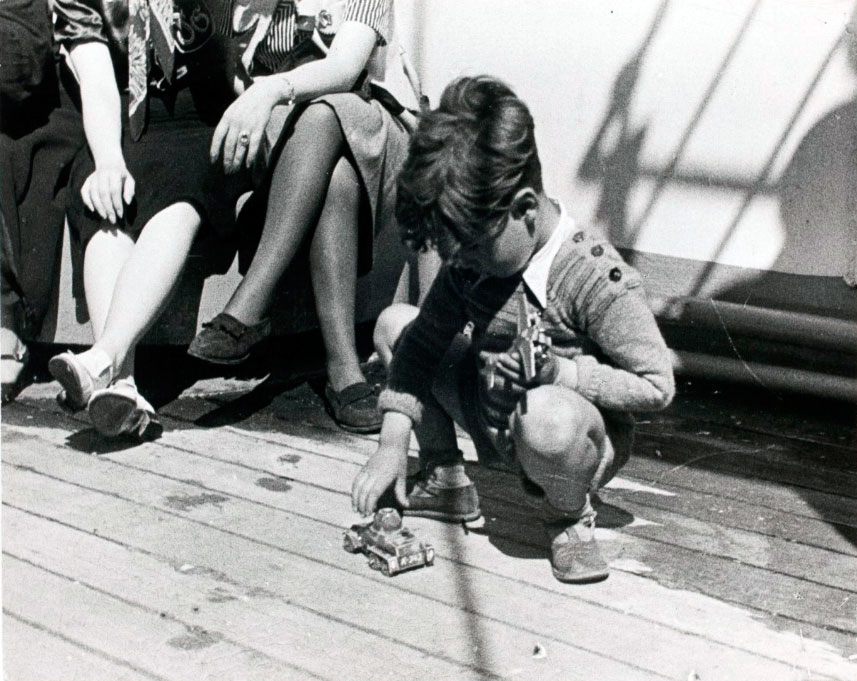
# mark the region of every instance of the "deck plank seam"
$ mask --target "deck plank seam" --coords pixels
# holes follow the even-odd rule
[[[81,642],[11,611],[4,606],[2,610],[3,614],[23,624],[48,635],[114,664],[128,669],[156,681],[170,681],[170,680],[138,666]]]
[[[179,513],[147,505],[119,495],[65,480],[56,476],[33,470],[29,470],[35,473],[59,481],[59,482],[116,498],[134,505],[155,508],[160,512],[227,534],[239,537],[248,541],[307,560],[320,563],[338,570],[342,570],[352,575],[356,574],[345,570],[341,566],[317,560],[292,550],[265,542],[246,535],[210,525]],[[638,613],[627,613],[619,608],[614,608],[599,602],[573,595],[548,589],[536,584],[510,578],[479,566],[441,556],[445,560],[451,563],[465,566],[471,569],[490,574],[496,578],[513,583],[523,584],[552,595],[581,601],[593,606],[638,619],[653,625],[670,629],[678,633],[708,641],[712,640],[696,632],[648,618]],[[271,509],[277,512],[300,517],[306,520],[338,529],[342,529],[333,524],[297,513],[251,500],[232,494],[233,498],[239,499]],[[736,603],[742,608],[768,616],[773,615],[801,624],[812,626],[820,626],[807,621],[777,613],[771,613],[748,604]],[[750,650],[724,642],[717,641],[717,644],[746,653],[763,657],[772,661],[781,662],[781,660],[767,656],[756,651]],[[186,481],[177,479],[161,474],[148,472],[154,475],[167,478],[181,483],[188,484]],[[854,632],[842,631],[836,627],[828,627],[828,629],[851,636]],[[458,607],[438,599],[430,598],[436,602],[449,606]],[[406,593],[412,593],[403,588],[393,585],[397,589]],[[68,526],[82,532],[88,532],[87,530],[73,526]],[[68,525],[57,519],[50,519],[64,525]],[[213,491],[223,492],[221,490],[205,487]],[[368,577],[361,575],[356,575],[364,579],[369,579]],[[494,618],[485,617],[490,620],[500,622]],[[597,651],[586,651],[600,655]],[[16,466],[5,462],[4,465]],[[17,509],[29,513],[26,509]],[[614,660],[625,664],[623,660]],[[516,626],[501,622],[509,626]],[[457,609],[464,611],[461,607]],[[141,550],[135,547],[134,550]],[[8,505],[5,501],[4,505]]]
[[[529,634],[603,658],[608,659],[618,664],[668,680],[671,679],[656,670],[643,668],[630,662],[596,650],[540,632],[516,625],[468,608],[463,608],[440,599],[421,594],[416,594],[394,584],[387,585],[411,596],[416,596],[468,614],[475,614],[484,619],[520,632]],[[460,667],[471,669],[490,678],[500,680],[504,678],[486,669],[454,659],[389,636],[356,623],[329,614],[301,604],[273,592],[270,597],[290,606],[306,611],[332,622],[355,629],[367,634],[408,648],[426,656],[435,658]],[[301,554],[236,532],[223,530],[182,515],[166,511],[167,514],[219,531],[265,547],[346,572],[353,577],[357,577],[370,581],[374,581],[360,574],[351,572],[334,564],[305,556]],[[19,557],[4,550],[4,554],[71,582],[75,582],[126,604],[137,607],[160,616],[160,612],[103,590],[97,587],[54,571],[24,558]],[[32,513],[27,510],[5,503],[3,504],[22,512],[39,517],[103,540],[103,536],[59,520]],[[141,548],[125,545],[130,550],[169,564],[168,558]],[[778,663],[783,661],[764,656],[754,652],[735,648],[736,650]],[[224,638],[228,642],[253,652],[259,652],[249,646]],[[108,494],[128,503],[143,505],[116,495]],[[167,617],[185,626],[189,625],[179,619],[167,614]],[[236,579],[234,584],[250,587]],[[260,652],[266,657],[275,661],[281,661]]]
[[[193,625],[167,612],[149,607],[142,603],[125,598],[82,580],[64,574],[31,560],[3,550],[1,554],[73,584],[79,585],[128,606],[156,616],[160,619],[178,624],[190,631]],[[217,640],[228,643],[243,651],[251,653],[309,676],[320,681],[336,681],[333,677],[321,676],[308,669],[282,659],[274,657],[260,650],[246,644],[233,640],[226,636],[223,636]]]

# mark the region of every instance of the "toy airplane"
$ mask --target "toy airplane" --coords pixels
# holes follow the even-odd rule
[[[531,381],[537,374],[547,359],[551,341],[549,337],[544,334],[539,313],[531,310],[524,295],[520,295],[519,300],[519,305],[517,323],[517,335],[513,343],[512,349],[517,351],[520,357],[524,376],[527,381]]]
[[[520,357],[524,378],[528,381],[533,380],[548,359],[552,340],[544,333],[538,312],[531,310],[524,295],[520,295],[517,319],[517,334],[510,351],[517,351]],[[494,389],[497,358],[492,356],[488,361],[490,368],[490,372],[488,376],[488,390]]]

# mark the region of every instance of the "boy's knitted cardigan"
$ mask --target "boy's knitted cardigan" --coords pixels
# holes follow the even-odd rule
[[[628,413],[657,410],[668,406],[675,392],[674,380],[668,350],[645,299],[639,275],[608,243],[579,231],[567,237],[551,264],[547,290],[547,306],[542,312],[542,322],[556,355],[573,360],[577,364],[578,385],[570,387],[601,409],[610,420],[633,426]],[[378,399],[380,410],[402,412],[418,424],[436,372],[445,371],[441,361],[454,336],[472,321],[473,350],[508,351],[516,335],[517,295],[527,295],[530,303],[540,308],[519,274],[506,278],[479,278],[479,274],[449,265],[442,268],[417,317],[400,340],[390,369],[387,386]]]

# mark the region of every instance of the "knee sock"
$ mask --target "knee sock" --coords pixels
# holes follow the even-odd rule
[[[457,448],[448,450],[420,450],[420,457],[421,466],[424,470],[429,471],[432,483],[440,489],[451,489],[465,487],[472,484],[465,471],[463,455]]]
[[[463,463],[449,465],[439,465],[434,467],[431,474],[433,484],[439,488],[444,489],[450,489],[466,487],[472,483],[467,475]]]

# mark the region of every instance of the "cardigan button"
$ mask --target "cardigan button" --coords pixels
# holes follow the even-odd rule
[[[602,246],[600,245],[594,245],[591,250],[591,254],[596,257],[600,256],[603,254],[604,250]]]
[[[619,267],[615,267],[611,269],[608,276],[611,281],[616,282],[620,281],[622,277],[622,272]]]
[[[572,238],[575,243],[580,243],[584,238],[584,234],[582,231],[578,231],[578,232],[574,234]]]

